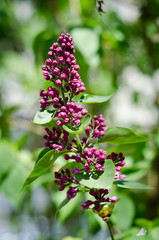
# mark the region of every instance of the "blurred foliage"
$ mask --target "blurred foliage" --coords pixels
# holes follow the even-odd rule
[[[47,173],[36,181],[24,192],[19,192],[26,177],[32,168],[43,145],[42,135],[43,129],[33,125],[30,121],[38,110],[39,89],[48,87],[48,82],[43,79],[40,67],[44,62],[51,44],[55,41],[61,32],[68,32],[73,35],[75,45],[77,62],[80,66],[80,74],[88,93],[99,95],[115,95],[112,99],[116,104],[112,105],[111,101],[99,104],[86,105],[92,114],[103,113],[108,126],[121,124],[119,120],[124,113],[122,106],[117,113],[115,107],[120,100],[127,102],[126,95],[133,91],[130,108],[134,116],[133,106],[140,110],[145,103],[148,110],[154,109],[154,115],[150,116],[149,124],[144,125],[144,121],[147,117],[146,112],[143,118],[143,124],[137,124],[138,116],[131,122],[127,121],[127,125],[141,133],[147,133],[155,140],[152,142],[127,145],[104,145],[109,155],[110,151],[123,152],[126,157],[126,165],[123,170],[129,180],[135,181],[139,180],[153,187],[153,190],[144,191],[115,188],[112,190],[120,197],[111,219],[116,237],[115,239],[142,239],[157,240],[159,233],[159,221],[157,217],[159,212],[158,200],[159,196],[159,162],[158,111],[159,103],[158,72],[159,54],[159,19],[158,15],[159,1],[155,0],[125,1],[105,0],[102,9],[106,12],[100,15],[94,0],[57,0],[1,0],[0,5],[0,73],[1,77],[0,84],[0,126],[1,130],[0,157],[0,208],[0,234],[2,240],[11,239],[56,240],[107,239],[109,235],[104,223],[90,212],[81,211],[80,203],[86,198],[82,195],[72,200],[58,212],[58,216],[55,221],[55,214],[59,205],[65,198],[65,193],[56,191],[58,187],[54,185],[52,171]],[[138,70],[145,81],[138,90],[137,86],[140,82],[139,78],[128,86],[122,75],[129,65]],[[142,235],[141,229],[146,229],[148,235]],[[153,89],[151,95],[146,95],[151,88]],[[148,77],[150,80],[149,85],[145,85]],[[128,82],[131,75],[127,74],[126,78]],[[125,92],[121,92],[121,86],[125,88]]]

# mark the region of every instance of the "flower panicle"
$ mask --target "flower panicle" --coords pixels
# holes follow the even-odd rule
[[[94,173],[98,174],[103,172],[105,168],[104,164],[107,159],[111,159],[115,166],[116,171],[114,179],[123,179],[127,176],[119,173],[125,164],[124,157],[122,153],[117,154],[113,152],[110,155],[106,156],[107,152],[102,149],[97,149],[97,147],[92,144],[92,140],[96,138],[103,137],[106,133],[106,124],[102,114],[93,117],[84,132],[85,135],[78,139],[72,138],[70,134],[62,128],[65,125],[79,127],[83,117],[88,114],[88,110],[83,108],[83,106],[73,101],[73,97],[84,92],[86,90],[78,72],[80,68],[77,64],[74,54],[75,52],[73,38],[67,33],[60,35],[56,42],[52,44],[48,53],[49,58],[46,59],[45,63],[42,67],[44,79],[50,81],[50,85],[46,90],[40,89],[40,95],[41,99],[40,102],[40,109],[48,109],[53,112],[53,117],[56,124],[52,127],[45,127],[46,134],[42,137],[45,139],[45,146],[51,150],[54,149],[58,151],[62,151],[64,150],[72,152],[71,154],[65,154],[64,157],[65,161],[72,160],[78,165],[72,169],[63,169],[54,173],[55,177],[55,182],[59,187],[59,191],[63,191],[67,187],[67,198],[70,199],[74,198],[83,186],[76,179],[80,173],[85,174]],[[95,211],[99,213],[105,204],[115,203],[118,199],[116,196],[107,196],[109,193],[109,189],[96,189],[94,185],[93,189],[88,188],[90,196],[96,198],[93,200],[87,200],[80,205],[85,210],[91,207]],[[80,141],[82,151],[79,147],[79,142],[76,141]]]

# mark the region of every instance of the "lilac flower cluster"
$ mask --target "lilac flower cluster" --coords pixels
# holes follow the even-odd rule
[[[82,203],[81,205],[84,210],[88,209],[92,204],[94,205],[94,209],[95,211],[99,211],[101,207],[101,203],[105,203],[104,204],[107,202],[113,202],[117,201],[117,197],[116,196],[110,197],[105,198],[105,197],[109,192],[109,190],[107,189],[98,189],[100,190],[96,189],[97,190],[91,189],[89,193],[90,195],[94,196],[95,200],[96,199],[95,201],[87,200],[87,201]]]
[[[106,157],[106,151],[105,151],[102,149],[97,150],[97,147],[93,146],[89,148],[85,148],[82,154],[77,153],[77,154],[70,157],[68,156],[70,155],[65,155],[65,159],[67,160],[69,159],[73,159],[77,162],[79,162],[83,164],[84,166],[85,167],[81,169],[75,168],[77,169],[73,171],[74,176],[75,175],[82,171],[89,172],[95,169],[99,171],[103,171],[104,169],[104,165],[103,165],[105,161]]]
[[[49,57],[42,67],[44,78],[50,81],[53,86],[49,86],[46,90],[40,90],[40,95],[42,99],[40,101],[40,107],[44,109],[52,107],[53,118],[56,122],[57,127],[45,128],[46,134],[43,136],[45,140],[45,146],[51,150],[54,149],[58,151],[61,151],[65,149],[71,151],[72,155],[65,154],[64,158],[67,160],[72,159],[77,163],[77,167],[72,169],[72,172],[67,168],[55,173],[55,183],[60,186],[59,189],[61,191],[68,187],[67,194],[67,198],[70,199],[74,198],[82,186],[77,180],[77,174],[82,173],[88,173],[93,172],[97,174],[104,171],[104,162],[108,159],[112,159],[116,168],[115,179],[124,179],[126,175],[120,174],[121,167],[125,165],[123,153],[118,154],[114,153],[106,157],[106,152],[102,149],[96,149],[98,148],[91,143],[94,138],[99,138],[105,135],[106,125],[102,114],[93,117],[85,131],[85,137],[76,136],[77,138],[70,138],[69,133],[62,128],[64,124],[70,126],[75,125],[79,126],[83,117],[89,112],[80,105],[79,105],[73,101],[73,97],[85,91],[84,83],[82,82],[78,71],[81,68],[76,64],[76,60],[74,56],[73,38],[68,34],[61,34],[56,43],[53,43],[48,53]],[[88,200],[81,205],[83,209],[88,209],[91,205],[95,211],[99,211],[104,204],[117,201],[117,196],[109,197],[105,196],[109,193],[109,189],[96,189],[95,187],[89,191],[90,195],[94,197],[95,201]]]
[[[70,172],[70,170],[68,169],[63,170],[62,168],[61,173],[57,172],[54,173],[56,179],[59,179],[54,182],[58,185],[60,185],[59,191],[60,191],[64,190],[66,186],[70,186],[68,191],[67,192],[67,198],[70,199],[74,198],[76,195],[78,191],[78,188],[76,188],[70,184],[72,184],[72,183],[76,184],[80,184],[79,183],[76,179],[75,177],[71,177]]]
[[[124,162],[125,156],[124,158],[123,153],[119,153],[119,154],[112,152],[110,156],[109,154],[107,157],[107,159],[112,159],[115,165],[116,169],[115,178],[113,179],[120,179],[122,180],[126,178],[126,175],[124,174],[120,174],[120,172],[122,168],[125,164],[125,160]]]
[[[75,53],[73,42],[74,44],[72,37],[67,33],[67,35],[63,34],[58,38],[58,42],[54,43],[53,44],[50,48],[48,55],[50,58],[46,59],[45,63],[42,67],[44,78],[53,82],[56,86],[61,87],[64,91],[65,92],[71,92],[72,97],[80,93],[85,91],[84,83],[81,81],[80,76],[77,71],[81,68],[76,64],[76,60],[73,54]]]
[[[45,91],[41,89],[40,92],[40,96],[43,98],[39,101],[41,105],[39,106],[43,109],[44,109],[49,106],[52,105],[53,105],[54,108],[56,108],[56,105],[60,102],[62,102],[62,100],[63,99],[59,98],[59,91],[54,88],[50,86],[50,88],[49,86],[47,90],[49,91]]]
[[[95,114],[94,119],[94,123],[92,123],[92,120],[89,125],[85,130],[85,131],[87,135],[88,136],[94,138],[100,137],[105,135],[106,125],[106,124],[102,115],[101,113],[98,118]]]
[[[63,120],[58,120],[57,123],[58,126],[63,126],[63,125],[71,122],[71,119],[74,125],[79,125],[80,123],[80,119],[88,113],[88,110],[86,109],[82,109],[84,108],[80,105],[75,104],[75,102],[70,101],[72,102],[67,101],[66,106],[60,106],[59,104],[59,110],[55,113],[55,117],[61,118]]]
[[[49,147],[49,149],[55,149],[59,151],[62,151],[67,144],[68,140],[69,133],[64,130],[62,130],[58,127],[53,127],[51,132],[48,128],[45,128],[45,130],[47,133],[48,134],[43,136],[43,138],[46,140],[45,145],[47,147]],[[62,137],[60,137],[61,135],[62,133]]]

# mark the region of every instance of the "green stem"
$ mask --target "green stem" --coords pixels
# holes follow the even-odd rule
[[[78,133],[75,134],[78,146],[80,151],[82,152],[82,147],[80,139]]]
[[[66,107],[66,101],[65,96],[63,90],[64,89],[61,89],[63,100]]]
[[[112,240],[115,240],[113,234],[110,223],[109,221],[106,221],[110,234]]]

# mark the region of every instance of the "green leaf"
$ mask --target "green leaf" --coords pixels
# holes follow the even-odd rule
[[[70,171],[71,173],[73,169],[76,168],[82,169],[83,168],[83,164],[79,162],[77,162],[73,160],[70,162],[69,162],[63,166],[62,166],[60,170],[65,169],[67,169],[67,167]]]
[[[81,122],[77,127],[76,125],[70,126],[63,125],[64,130],[65,130],[70,133],[76,134],[77,132],[77,134],[83,132],[88,126],[91,120],[91,116],[92,115],[88,114],[86,115],[82,118]]]
[[[102,137],[99,141],[99,143],[103,143],[120,144],[130,144],[140,142],[152,141],[152,140],[144,136],[141,136],[136,134],[131,130],[127,128],[119,127],[111,127],[106,130],[106,133],[104,137]]]
[[[126,188],[141,189],[151,189],[153,188],[149,186],[138,182],[132,181],[121,180],[117,180],[112,183],[116,185],[119,187]]]
[[[59,210],[65,206],[71,199],[65,198],[60,204],[57,209],[55,215],[55,220],[57,215],[57,214]]]
[[[44,173],[50,169],[53,164],[57,159],[59,157],[63,154],[64,154],[64,152],[60,152],[56,150],[52,150],[48,152],[34,165],[34,167],[32,171],[25,181],[23,186],[21,190],[21,191],[29,185]]]
[[[114,207],[113,213],[111,217],[111,219],[115,225],[117,224],[119,228],[120,228],[122,232],[127,229],[129,229],[132,224],[135,214],[135,206],[133,200],[128,196],[124,194],[118,193],[117,197],[118,196],[120,200],[115,205],[115,209]],[[124,210],[127,209],[127,211]]]
[[[44,148],[39,154],[37,160],[36,161],[36,165],[38,161],[49,151],[51,150],[48,148]]]
[[[87,61],[89,65],[97,65],[99,61],[99,56],[98,58],[97,52],[99,48],[99,37],[98,33],[92,30],[93,29],[85,28],[76,28],[71,31],[71,36],[72,34],[75,44],[75,45],[84,57],[86,61]]]
[[[36,124],[45,124],[51,121],[53,117],[54,113],[53,111],[45,110],[46,109],[42,109],[38,111],[35,116],[32,122]]]
[[[76,179],[83,185],[90,188],[110,188],[113,182],[115,174],[115,170],[114,163],[113,164],[112,160],[106,160],[105,165],[105,167],[104,172],[99,172],[99,175],[91,173],[81,173],[76,175]]]
[[[107,96],[101,96],[86,94],[82,95],[81,97],[77,97],[79,96],[73,98],[72,100],[77,102],[88,103],[100,103],[108,101],[112,96],[113,95]]]

